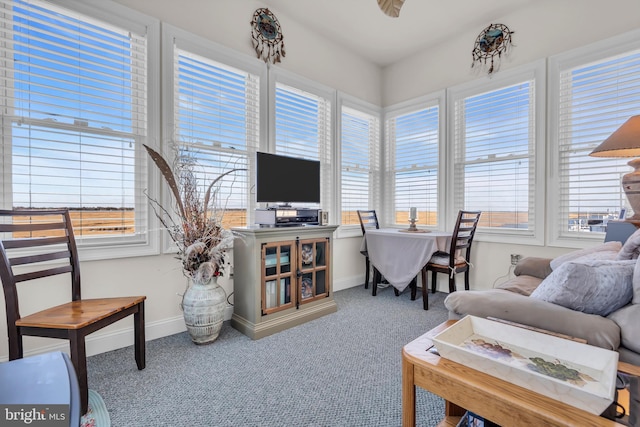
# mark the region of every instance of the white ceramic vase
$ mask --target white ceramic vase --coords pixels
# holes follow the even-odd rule
[[[227,305],[225,291],[217,282],[217,277],[213,277],[208,283],[202,283],[192,280],[190,285],[183,296],[182,308],[185,322],[187,329],[193,342],[197,344],[206,344],[211,343],[216,340],[220,332],[224,318],[224,312]]]

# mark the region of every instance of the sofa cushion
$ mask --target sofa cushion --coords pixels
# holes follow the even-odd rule
[[[633,294],[632,303],[635,304],[640,304],[640,262],[636,262],[636,264],[634,268],[633,279]]]
[[[609,260],[597,260],[585,262],[569,261],[562,264],[546,278],[540,284],[531,294],[531,298],[539,299],[578,311],[605,316],[629,303],[633,296],[633,285],[632,281],[636,260],[621,261]]]
[[[640,366],[640,354],[625,347],[621,345],[617,350],[619,354],[619,361],[628,363],[633,365]]]
[[[502,289],[517,293],[525,296],[529,296],[539,285],[543,279],[537,277],[526,275],[519,275],[495,287],[497,289]]]
[[[640,353],[640,326],[640,305],[638,304],[630,304],[610,314],[608,318],[617,323],[621,331],[621,342],[623,346],[636,352]]]
[[[605,317],[585,313],[569,309],[541,300],[528,297],[501,289],[492,289],[479,291],[457,291],[448,295],[444,303],[449,312],[450,318],[459,318],[468,314],[483,317],[494,317],[584,339],[590,344],[615,351],[620,345],[620,328],[614,321]]]
[[[614,260],[617,257],[622,247],[622,243],[618,241],[611,241],[591,247],[570,252],[559,256],[550,261],[551,270],[555,270],[560,267],[563,263],[571,261],[577,261],[586,262],[591,260],[604,259]]]
[[[640,252],[640,229],[638,229],[628,238],[622,247],[617,256],[617,260],[634,259],[638,259]]]

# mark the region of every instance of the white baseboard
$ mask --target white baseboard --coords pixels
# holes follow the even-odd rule
[[[87,356],[91,356],[133,345],[134,343],[134,329],[132,325],[118,330],[107,332],[97,332],[91,335],[86,338],[86,348]],[[180,333],[186,330],[183,315],[152,322],[146,322],[145,327],[145,340],[149,341],[175,334]],[[69,354],[69,348],[68,341],[64,340],[55,340],[54,344],[41,346],[24,351],[24,357],[55,351],[61,351]],[[233,307],[229,306],[225,310],[224,320],[230,320],[233,313]],[[0,355],[0,362],[8,361],[8,354]]]
[[[134,333],[133,326],[129,326],[118,330],[106,332],[97,332],[87,337],[86,342],[86,348],[87,356],[91,356],[133,345],[134,343]],[[145,340],[149,341],[175,334],[180,333],[186,330],[184,322],[183,316],[177,316],[152,322],[146,322],[145,329]],[[55,351],[61,351],[69,354],[69,346],[67,340],[55,340],[55,344],[45,345],[25,350],[24,357]],[[334,292],[362,285],[364,280],[363,275],[334,280],[333,286]],[[224,320],[230,320],[233,314],[233,307],[229,306],[225,310]],[[0,362],[8,361],[8,354],[0,355]]]

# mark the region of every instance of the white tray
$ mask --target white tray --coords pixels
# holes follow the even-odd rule
[[[511,383],[531,390],[595,414],[599,415],[614,401],[618,356],[617,352],[502,323],[473,316],[466,316],[433,338],[433,342],[441,356]]]

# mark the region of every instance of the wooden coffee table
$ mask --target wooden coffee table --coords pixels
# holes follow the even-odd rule
[[[624,426],[624,425],[590,413],[476,370],[441,357],[426,350],[432,346],[431,338],[455,322],[451,320],[440,325],[403,347],[402,356],[403,363],[402,382],[403,386],[402,397],[403,412],[402,419],[402,427],[415,427],[416,423],[415,403],[416,399],[416,385],[445,399],[445,415],[439,426],[455,426],[467,409],[502,426]],[[621,362],[618,367],[619,371],[634,375],[640,375],[640,367]],[[619,402],[628,401],[628,396],[620,392]]]

